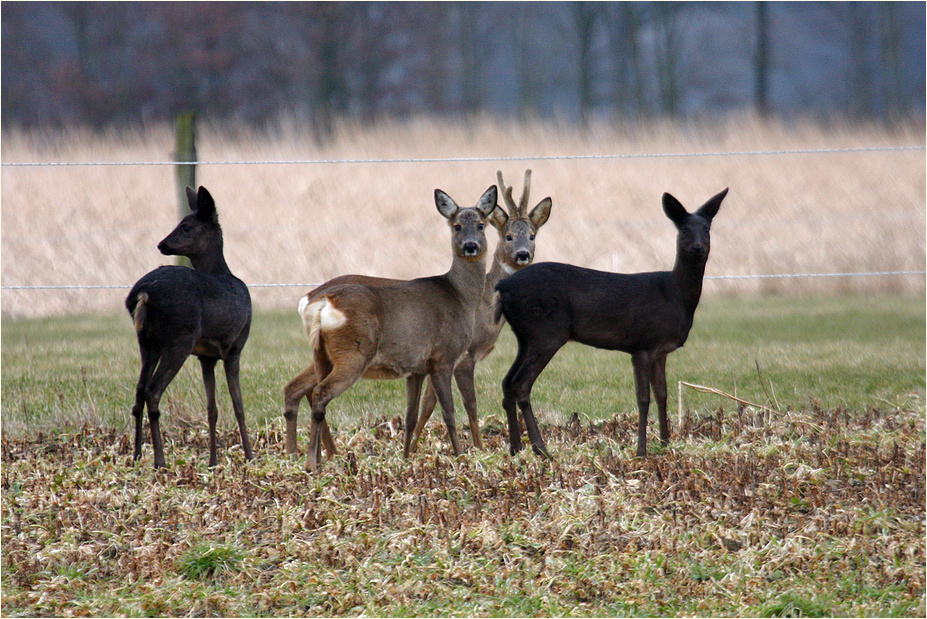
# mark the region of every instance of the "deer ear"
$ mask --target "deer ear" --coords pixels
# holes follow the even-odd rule
[[[440,214],[447,219],[451,219],[455,215],[459,208],[451,197],[440,189],[435,189],[434,195],[436,206]]]
[[[717,213],[721,204],[721,203],[728,193],[729,188],[725,188],[725,189],[711,198],[701,207],[696,212],[696,214],[706,219],[710,222]]]
[[[683,205],[674,197],[668,193],[664,193],[662,199],[663,205],[663,209],[667,217],[675,224],[677,228],[683,226],[688,213]]]
[[[507,222],[509,218],[508,214],[499,206],[497,205],[493,210],[488,217],[489,222],[492,226],[501,231]]]
[[[186,186],[185,190],[188,202],[189,209],[192,212],[197,210],[197,195],[196,190],[189,186]]]
[[[484,193],[475,207],[482,213],[484,217],[488,217],[497,206],[497,188],[495,185],[491,185]]]
[[[547,197],[535,206],[531,212],[529,218],[537,229],[546,223],[549,218],[552,207],[552,199]]]
[[[202,221],[213,222],[217,221],[217,215],[214,201],[210,193],[201,185],[197,195],[196,207],[195,211],[197,218]]]

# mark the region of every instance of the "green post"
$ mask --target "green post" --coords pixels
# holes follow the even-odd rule
[[[188,205],[188,201],[185,190],[187,186],[197,189],[196,180],[196,163],[197,159],[195,143],[195,112],[181,112],[176,118],[176,130],[174,159],[177,164],[175,168],[179,213],[181,219],[191,212]],[[178,257],[177,263],[186,266],[190,266],[189,260],[184,257]]]

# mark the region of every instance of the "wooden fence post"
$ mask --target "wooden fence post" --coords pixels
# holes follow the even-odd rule
[[[185,189],[189,186],[197,190],[196,179],[196,164],[197,158],[195,140],[195,112],[187,111],[177,115],[175,122],[176,127],[174,160],[177,164],[175,170],[176,186],[180,219],[184,217],[191,212],[189,207]],[[186,266],[190,266],[189,260],[185,257],[178,257],[177,263]]]

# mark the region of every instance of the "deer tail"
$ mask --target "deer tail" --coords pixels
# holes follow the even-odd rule
[[[136,301],[134,309],[132,311],[132,316],[135,329],[137,333],[140,333],[144,327],[147,319],[147,305],[149,297],[147,293],[141,291],[136,297]]]
[[[335,305],[328,295],[311,300],[307,294],[299,302],[299,311],[311,345],[314,349],[318,349],[324,332],[332,331],[340,328],[347,323],[347,316],[339,309]]]
[[[502,305],[500,295],[497,289],[493,295],[492,301],[493,309],[493,320],[496,325],[500,324],[500,323],[503,318],[502,313]]]
[[[321,331],[321,313],[327,301],[324,297],[315,301],[310,301],[309,296],[305,295],[300,300],[298,310],[310,341],[310,345],[317,350],[320,339]]]

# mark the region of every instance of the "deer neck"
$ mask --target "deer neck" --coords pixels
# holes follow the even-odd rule
[[[451,268],[446,275],[448,281],[468,304],[475,307],[481,299],[486,278],[486,264],[485,256],[471,262],[455,255]]]
[[[494,294],[495,286],[503,279],[516,272],[516,270],[506,264],[503,257],[500,247],[494,254],[492,262],[486,274],[484,288],[484,297],[489,298]]]
[[[191,265],[196,270],[211,275],[221,275],[232,274],[224,258],[224,254],[221,248],[217,250],[194,256],[190,256]]]
[[[688,262],[677,257],[672,273],[672,277],[679,296],[684,306],[690,315],[694,314],[696,308],[699,303],[705,267],[705,262]]]

